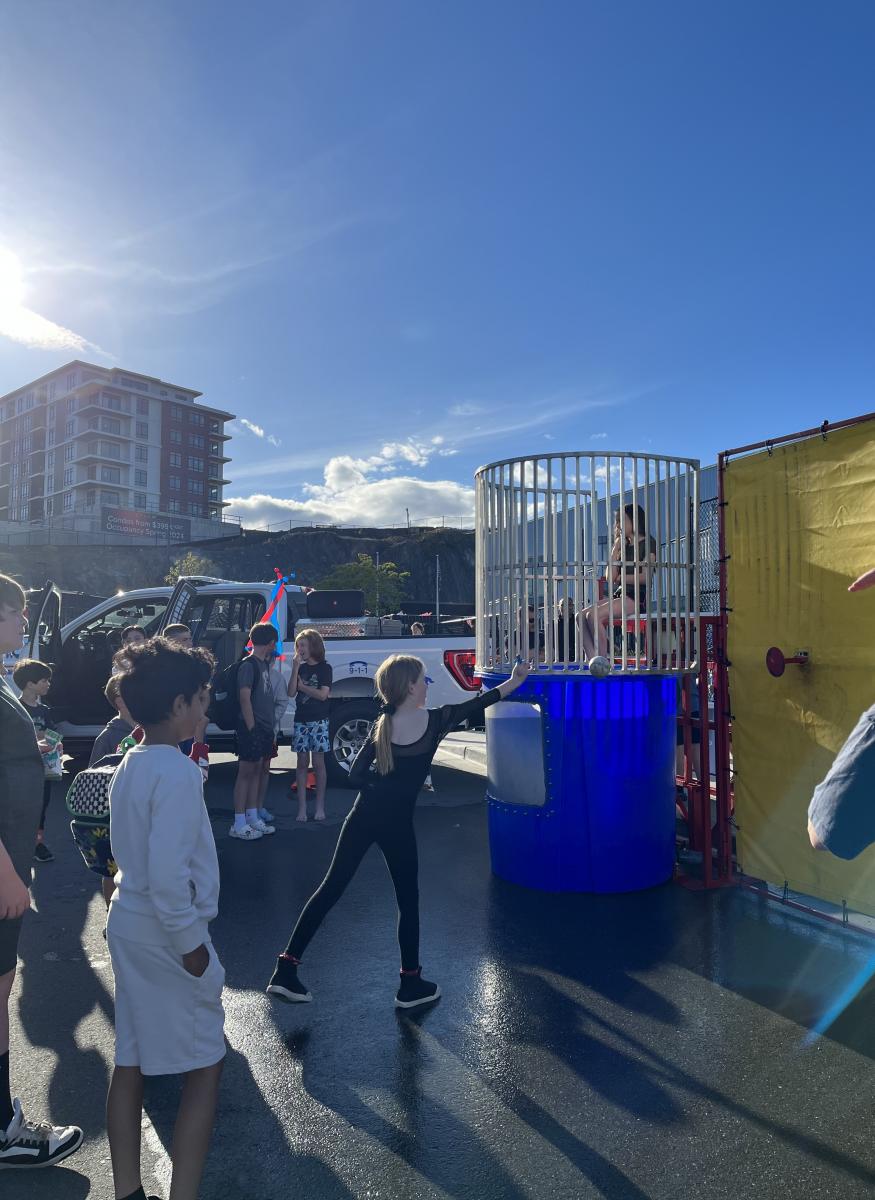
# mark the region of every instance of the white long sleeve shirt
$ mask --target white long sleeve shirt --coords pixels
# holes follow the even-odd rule
[[[109,790],[112,853],[118,868],[110,918],[116,935],[145,943],[170,945],[182,956],[206,942],[209,922],[218,914],[219,870],[214,838],[203,798],[203,781],[200,769],[175,746],[137,746],[129,750],[116,771]]]

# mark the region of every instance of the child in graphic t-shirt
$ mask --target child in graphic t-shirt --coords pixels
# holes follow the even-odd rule
[[[45,731],[53,729],[53,720],[50,708],[43,701],[51,686],[52,668],[37,660],[23,658],[13,670],[13,681],[20,692],[20,701],[34,724],[40,749],[45,755],[51,747],[47,746],[44,737]],[[44,778],[42,807],[33,858],[38,862],[47,863],[53,861],[54,856],[44,841],[44,834],[47,810],[52,794],[52,779]]]
[[[325,755],[330,750],[329,735],[329,699],[333,676],[333,669],[325,660],[325,647],[321,635],[314,629],[306,629],[297,635],[288,692],[297,701],[293,731],[292,747],[297,756],[296,774],[297,778],[298,811],[297,820],[305,823],[307,819],[306,796],[307,777],[311,759],[316,781],[316,803],[315,820],[325,821],[325,794],[327,781]]]

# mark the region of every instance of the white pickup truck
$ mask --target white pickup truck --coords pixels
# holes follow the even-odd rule
[[[123,628],[138,624],[148,636],[158,635],[167,624],[182,622],[190,626],[195,644],[207,647],[215,656],[220,671],[242,656],[250,627],[265,615],[274,584],[183,577],[176,585],[120,592],[62,626],[60,591],[50,582],[30,610],[27,655],[50,663],[55,668],[49,700],[68,753],[86,750],[112,714],[103,694],[114,654],[120,647]],[[375,718],[374,673],[382,661],[392,653],[413,653],[426,663],[430,706],[462,702],[481,689],[474,672],[474,639],[469,637],[426,638],[401,635],[397,623],[366,618],[325,619],[308,618],[306,592],[299,586],[287,585],[277,602],[276,617],[287,650],[298,628],[317,627],[325,639],[327,659],[333,669],[330,720],[331,754],[328,760],[329,779],[340,783]],[[228,743],[233,732],[210,726],[207,737],[214,748]],[[291,704],[282,725],[282,734],[290,734],[294,710]],[[373,626],[390,631],[366,637]],[[289,654],[281,665],[286,676],[290,673]]]

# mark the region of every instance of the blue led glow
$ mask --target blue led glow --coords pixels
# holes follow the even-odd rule
[[[601,680],[586,675],[551,677],[532,674],[516,697],[541,706],[546,795],[539,813],[548,819],[534,823],[516,820],[519,813],[532,811],[529,805],[511,805],[488,789],[490,840],[493,870],[500,877],[538,890],[616,892],[655,886],[671,877],[674,865],[675,804],[674,766],[677,706],[677,679],[673,676],[617,675]],[[507,676],[486,676],[483,685],[491,687]],[[528,752],[521,738],[519,753]]]

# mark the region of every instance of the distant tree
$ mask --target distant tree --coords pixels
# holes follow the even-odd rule
[[[409,572],[399,570],[394,562],[381,562],[378,566],[369,554],[359,554],[355,561],[337,566],[317,584],[317,589],[361,590],[364,594],[364,603],[367,610],[376,614],[396,611],[405,595]]]
[[[181,576],[214,576],[218,575],[218,569],[213,561],[205,557],[197,555],[193,551],[189,551],[173,562],[165,578],[167,584],[174,585]]]

